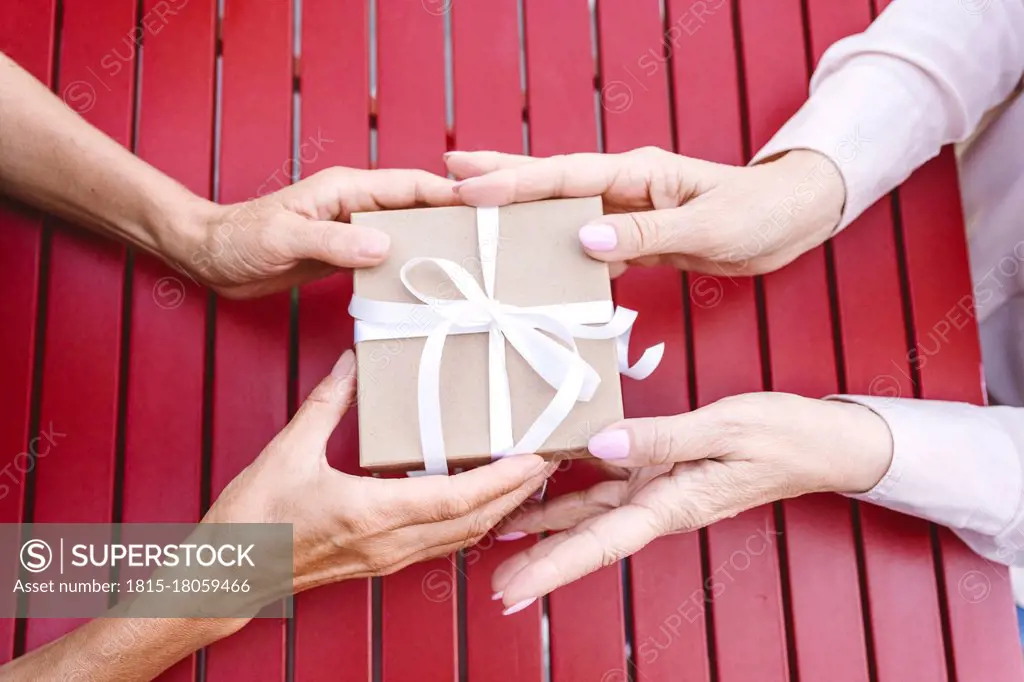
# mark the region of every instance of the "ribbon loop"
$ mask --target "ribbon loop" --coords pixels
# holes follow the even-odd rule
[[[517,306],[500,303],[495,297],[495,279],[499,230],[499,209],[491,207],[477,208],[478,241],[483,277],[483,286],[462,266],[448,259],[419,257],[408,260],[400,270],[400,279],[409,293],[422,303],[416,304],[377,301],[353,295],[348,311],[355,320],[355,341],[426,337],[418,372],[418,413],[421,444],[426,474],[448,474],[441,418],[440,370],[446,338],[451,334],[488,333],[488,375],[491,453],[493,457],[536,452],[571,412],[576,403],[592,400],[601,380],[596,370],[580,356],[575,339],[615,339],[620,373],[635,379],[645,379],[659,364],[664,353],[664,343],[647,348],[632,367],[628,362],[629,337],[638,313],[625,308],[615,308],[610,301],[596,301],[548,306]],[[553,390],[556,394],[518,441],[514,442],[507,371],[505,365],[506,341]],[[459,299],[438,298],[421,291],[410,282],[413,269],[426,265],[438,267],[463,298]]]

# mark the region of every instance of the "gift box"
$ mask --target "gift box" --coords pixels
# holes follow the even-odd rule
[[[631,369],[626,360],[629,331],[636,313],[612,306],[608,265],[587,257],[578,243],[578,228],[602,215],[602,201],[597,197],[533,202],[497,208],[445,207],[353,214],[350,222],[379,229],[391,236],[391,256],[378,267],[355,271],[351,315],[355,317],[361,466],[372,471],[402,470],[445,474],[449,468],[476,465],[504,455],[532,451],[548,457],[583,456],[589,436],[623,417],[619,373],[643,379],[657,365],[664,347],[649,348]]]

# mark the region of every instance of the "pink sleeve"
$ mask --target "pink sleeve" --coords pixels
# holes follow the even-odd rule
[[[872,490],[852,497],[948,526],[978,553],[1001,563],[1024,565],[1024,530],[1024,499],[1024,408],[1004,407],[984,407],[962,403],[845,395],[830,398],[858,403],[872,410],[887,422],[893,437],[894,451],[890,469]]]
[[[937,154],[943,145],[966,139],[977,126],[985,112],[1008,97],[1020,81],[1024,67],[1024,0],[993,0],[976,4],[947,0],[899,0],[892,3],[866,31],[838,41],[825,52],[811,80],[809,99],[754,158],[753,164],[791,149],[812,149],[828,157],[840,168],[848,195],[840,229],[908,177],[911,172]]]

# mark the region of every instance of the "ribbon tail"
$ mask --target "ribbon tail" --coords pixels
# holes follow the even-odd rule
[[[548,405],[530,427],[519,442],[515,444],[511,454],[527,454],[537,452],[565,419],[578,401],[583,388],[586,362],[577,357],[570,364],[565,379]]]
[[[506,361],[505,337],[499,329],[492,327],[489,333],[489,387],[490,439],[491,453],[493,457],[502,456],[512,449],[514,442],[512,424],[511,401]]]
[[[418,414],[421,445],[424,461],[424,475],[448,475],[448,469],[441,417],[440,386],[441,363],[445,342],[451,326],[450,321],[439,325],[427,337],[421,357],[418,378]]]
[[[616,338],[616,343],[620,374],[629,378],[637,380],[646,379],[659,365],[663,357],[665,349],[665,343],[660,343],[645,350],[638,361],[630,367],[628,353],[632,327]]]

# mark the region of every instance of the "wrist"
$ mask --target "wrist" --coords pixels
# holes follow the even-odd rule
[[[789,210],[799,231],[798,237],[809,241],[816,245],[826,240],[834,234],[842,218],[846,200],[846,187],[841,173],[834,161],[820,152],[808,149],[794,149],[784,153],[764,165],[775,169],[785,181],[785,196],[791,196],[795,203]]]
[[[158,255],[171,265],[183,271],[197,281],[206,282],[206,275],[212,260],[208,244],[223,208],[211,201],[192,195],[171,210],[162,212],[154,221],[156,225]]]
[[[829,414],[825,423],[832,425],[828,436],[831,446],[824,451],[831,453],[827,490],[843,494],[857,494],[864,493],[874,488],[885,475],[891,465],[893,453],[893,439],[888,425],[883,418],[870,409],[860,404],[838,400],[824,400],[818,402]]]

